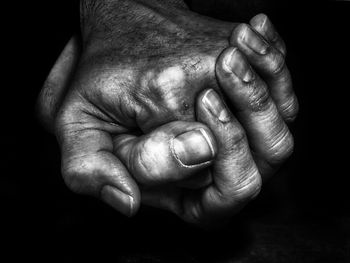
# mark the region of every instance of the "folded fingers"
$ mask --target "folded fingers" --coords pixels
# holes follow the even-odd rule
[[[259,193],[261,186],[261,177],[252,155],[250,151],[248,141],[244,129],[230,111],[221,98],[218,93],[211,89],[203,92],[198,96],[196,111],[198,120],[209,127],[216,139],[218,147],[218,152],[214,163],[210,170],[212,174],[212,183],[208,186],[196,192],[186,193],[183,198],[183,212],[182,216],[185,220],[193,223],[206,225],[211,223],[214,220],[226,218],[239,211],[244,205],[255,197]]]
[[[262,166],[263,166],[261,171],[264,176],[269,174],[290,155],[293,150],[293,138],[278,108],[277,104],[273,99],[267,85],[258,75],[249,64],[246,58],[238,48],[230,47],[225,50],[219,58],[216,67],[216,74],[221,87],[236,111],[237,116],[247,134],[251,148]]]
[[[252,28],[269,42],[279,51],[285,56],[287,52],[285,43],[276,30],[270,19],[269,19],[267,15],[263,14],[258,14],[251,19],[249,23]]]
[[[162,184],[183,182],[192,178],[198,172],[211,165],[216,155],[217,151],[216,141],[210,130],[203,124],[195,122],[174,121],[159,127],[148,134],[137,137],[125,134],[114,137],[114,153],[123,163],[136,180],[141,185],[153,186]],[[200,182],[202,178],[197,178]]]
[[[250,25],[246,24],[241,24],[234,29],[230,40],[230,44],[236,47],[244,54],[248,61],[259,74],[261,74],[269,89],[270,95],[275,102],[278,109],[285,121],[290,122],[294,120],[297,114],[299,105],[295,94],[293,88],[291,76],[285,62],[286,49],[283,41],[279,36],[277,32],[274,28],[270,20],[266,16],[261,14],[255,17],[251,20]]]
[[[111,137],[109,133],[103,129],[99,122],[94,119],[88,114],[75,107],[64,105],[57,117],[56,132],[61,149],[62,157],[62,162],[61,167],[63,178],[68,188],[77,193],[89,195],[100,198],[105,202],[123,214],[128,216],[132,216],[138,211],[140,204],[140,196],[139,187],[131,176],[126,168],[122,163],[112,152],[113,146]],[[74,100],[72,104],[79,105],[79,101]]]

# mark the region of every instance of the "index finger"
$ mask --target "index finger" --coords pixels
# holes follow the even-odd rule
[[[250,151],[245,133],[241,125],[229,110],[220,97],[214,90],[210,89],[203,93],[198,97],[197,112],[198,121],[202,122],[210,128],[216,139],[218,146],[218,154],[211,171],[213,183],[204,189],[198,194],[184,197],[184,211],[187,211],[184,216],[187,220],[206,224],[208,219],[210,221],[217,218],[225,218],[239,211],[244,205],[255,197],[259,193],[261,186],[261,177]]]

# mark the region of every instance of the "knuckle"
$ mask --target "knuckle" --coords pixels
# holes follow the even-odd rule
[[[236,131],[232,139],[234,144],[242,144],[246,142],[246,134],[243,128],[242,127],[238,127],[237,126]]]
[[[260,193],[262,185],[261,177],[257,171],[256,170],[253,174],[246,179],[237,187],[236,192],[236,197],[238,201],[245,202],[249,201],[253,199]]]
[[[217,138],[212,134],[210,130],[207,133],[210,140],[214,149],[214,152],[219,155],[224,154],[222,155],[227,156],[235,155],[244,151],[247,147],[248,142],[247,137],[245,130],[239,122],[235,121],[233,122],[228,122],[221,126],[222,131],[221,138]],[[205,127],[206,128],[202,128],[206,130],[209,128]]]
[[[289,123],[294,121],[296,118],[299,111],[299,104],[297,100],[296,96],[292,96],[292,97],[288,99],[285,103],[280,106],[280,110],[282,115],[283,116],[285,121]]]
[[[261,190],[262,184],[261,176],[256,168],[252,169],[249,170],[251,171],[246,172],[246,174],[236,181],[236,182],[232,190],[232,195],[230,196],[222,196],[223,200],[221,201],[226,202],[224,201],[230,202],[234,201],[239,206],[240,204],[244,204],[252,200],[259,194]]]
[[[68,136],[75,131],[80,129],[83,124],[83,122],[79,115],[80,112],[71,105],[64,105],[57,113],[57,114],[56,118],[54,122],[54,132],[57,137],[58,140],[61,141],[65,139]]]
[[[179,66],[172,66],[166,68],[159,72],[155,70],[150,70],[144,73],[143,77],[141,79],[140,92],[135,94],[137,101],[141,101],[145,105],[152,107],[159,107],[159,106],[172,112],[177,112],[185,108],[186,110],[189,106],[183,101],[185,101],[183,97],[179,96],[179,90],[183,90],[187,84],[186,75],[183,69]],[[192,67],[199,66],[202,62],[198,62]]]
[[[151,149],[157,149],[161,148],[156,145],[147,145],[147,142],[138,147],[138,148],[134,153],[130,155],[129,160],[129,166],[134,173],[134,175],[140,183],[148,184],[152,184],[161,181],[165,171],[161,170],[162,165],[155,165],[161,161],[158,158],[157,153]],[[166,178],[169,179],[171,178]]]
[[[272,74],[276,76],[281,74],[284,70],[285,66],[285,59],[282,53],[276,50],[274,50],[271,54],[269,65],[269,70],[271,73]]]
[[[233,128],[235,129],[230,131],[232,135],[227,139],[227,141],[224,146],[225,150],[230,153],[242,150],[246,147],[247,139],[246,134],[243,128],[242,127],[237,125],[238,126]],[[230,129],[232,128],[231,126]]]
[[[135,154],[130,156],[129,163],[129,167],[131,167],[131,170],[135,172],[135,174],[134,174],[138,179],[141,182],[147,181],[147,177],[153,176],[154,172],[149,165],[149,161],[147,159],[147,154],[145,154],[145,152],[144,148],[141,148],[140,150],[135,153]]]
[[[270,96],[268,91],[265,85],[261,83],[255,83],[251,85],[249,89],[250,91],[248,95],[248,106],[250,110],[254,112],[258,112],[265,111],[270,105]]]
[[[276,139],[274,143],[271,147],[269,151],[268,162],[270,164],[273,166],[282,163],[290,157],[294,150],[294,139],[288,129],[286,129],[286,131]]]

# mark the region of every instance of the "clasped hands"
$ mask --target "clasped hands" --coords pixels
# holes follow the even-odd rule
[[[265,179],[271,176],[293,151],[293,139],[287,124],[295,119],[298,109],[298,103],[292,88],[291,76],[285,63],[286,47],[266,15],[260,14],[251,19],[249,24],[238,24],[219,21],[193,13],[178,1],[172,4],[161,1],[81,1],[81,51],[77,38],[73,38],[68,44],[50,73],[38,99],[38,112],[41,120],[57,137],[62,152],[62,174],[67,185],[72,191],[98,197],[126,216],[135,215],[141,203],[169,210],[188,222],[200,225],[210,225],[229,218],[258,194]]]

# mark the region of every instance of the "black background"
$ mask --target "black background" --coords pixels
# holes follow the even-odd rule
[[[2,50],[1,120],[0,231],[2,262],[34,259],[38,261],[78,262],[82,261],[109,262],[323,262],[350,262],[349,152],[347,144],[348,138],[348,108],[350,103],[348,95],[350,70],[349,64],[350,4],[345,2],[295,1],[253,1],[233,0],[223,5],[220,1],[191,1],[190,5],[197,8],[200,13],[236,22],[246,22],[256,13],[265,12],[272,20],[287,44],[288,50],[287,62],[293,76],[295,90],[300,101],[300,114],[292,129],[295,136],[295,153],[276,176],[264,187],[261,195],[240,214],[225,229],[212,233],[190,227],[170,214],[151,209],[143,209],[135,218],[129,219],[124,218],[98,200],[73,194],[64,185],[60,175],[60,161],[59,150],[54,137],[45,132],[35,119],[34,108],[36,97],[48,72],[70,36],[78,27],[78,7],[75,1],[17,1],[11,4],[2,6],[2,41],[5,46]]]

